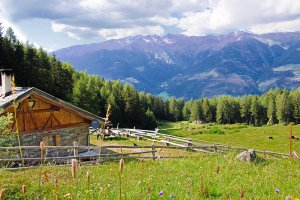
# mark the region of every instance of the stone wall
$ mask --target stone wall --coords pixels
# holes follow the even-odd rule
[[[73,146],[73,142],[76,141],[79,143],[79,146],[88,146],[89,144],[89,126],[82,126],[80,127],[76,127],[59,129],[55,130],[45,131],[40,132],[31,134],[20,135],[21,145],[24,146],[40,146],[40,142],[41,142],[43,137],[48,136],[55,135],[59,135],[60,137],[60,146]],[[47,156],[60,156],[71,155],[73,154],[73,150],[58,150],[60,151],[54,150],[48,150],[47,152]],[[40,152],[29,150],[23,152],[25,158],[26,157],[33,157],[40,156]]]
[[[89,144],[88,138],[89,130],[89,126],[83,126],[81,127],[76,127],[59,129],[47,131],[38,132],[38,133],[29,134],[21,135],[20,137],[22,146],[39,146],[41,141],[43,137],[50,135],[60,135],[61,141],[61,145],[59,146],[73,146],[73,141],[78,141],[79,145],[86,146]]]

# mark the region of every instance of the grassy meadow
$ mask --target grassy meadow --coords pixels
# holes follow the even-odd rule
[[[160,132],[185,137],[196,139],[209,141],[219,143],[226,144],[230,146],[238,146],[248,148],[252,148],[260,150],[266,150],[278,152],[289,153],[289,139],[290,129],[289,125],[277,124],[278,125],[256,127],[244,125],[245,124],[231,124],[227,125],[209,124],[195,124],[183,121],[185,122],[160,122],[159,126]],[[300,138],[300,125],[293,125],[293,135]],[[300,140],[293,140],[293,149],[300,153]],[[268,139],[269,135],[273,137],[273,139]]]
[[[243,192],[243,199],[284,199],[288,195],[296,198],[300,198],[300,187],[299,183],[300,175],[299,161],[287,160],[268,161],[254,164],[242,163],[236,160],[232,154],[226,157],[214,156],[206,156],[195,158],[171,160],[147,161],[135,161],[125,162],[121,183],[122,187],[121,199],[171,199],[172,195],[177,199],[239,199]],[[43,166],[42,168],[23,171],[10,172],[4,171],[0,171],[0,188],[6,188],[6,197],[3,199],[57,199],[70,199],[120,199],[119,163],[115,162],[110,162],[95,166],[80,166],[78,170],[78,176],[74,179],[71,178],[71,172],[70,167],[51,167]],[[22,185],[26,185],[27,193],[22,193]],[[148,197],[148,186],[150,190],[150,197]],[[90,179],[85,175],[90,172]],[[57,186],[55,186],[55,179],[57,179]],[[158,195],[162,191],[163,195]],[[279,190],[278,194],[275,190]]]
[[[76,178],[71,178],[71,166],[42,166],[36,169],[13,171],[0,170],[0,190],[5,189],[3,199],[125,199],[144,200],[153,199],[177,199],[181,200],[216,199],[253,199],[274,200],[285,199],[287,195],[295,199],[300,199],[300,160],[281,159],[275,160],[261,160],[254,163],[244,163],[235,159],[237,152],[233,152],[225,156],[200,154],[182,150],[177,150],[179,155],[197,155],[197,157],[181,159],[159,160],[125,160],[124,169],[120,177],[120,171],[119,162],[105,162],[101,164],[92,166],[80,165],[78,169]],[[168,122],[160,122],[160,132],[202,140],[217,142],[237,146],[282,152],[288,152],[289,126],[279,125],[259,127],[253,127],[239,124],[231,125],[220,125],[210,124],[200,125],[183,122],[174,123]],[[132,138],[124,138],[104,141],[96,140],[96,136],[91,136],[91,143],[95,145],[131,145],[135,144],[139,146],[152,144],[148,141],[138,141]],[[300,126],[298,125],[294,127],[295,136],[300,130]],[[299,150],[298,141],[294,140],[294,148]],[[165,154],[176,154],[174,150],[170,150]],[[273,141],[267,138],[272,135]]]

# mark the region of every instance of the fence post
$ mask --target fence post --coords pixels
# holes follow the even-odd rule
[[[78,142],[76,141],[73,142],[74,148],[74,156],[77,157],[78,155]]]
[[[290,158],[292,159],[292,122],[290,122],[290,140],[289,153]]]
[[[153,161],[155,161],[155,148],[153,144],[152,145],[152,153]]]

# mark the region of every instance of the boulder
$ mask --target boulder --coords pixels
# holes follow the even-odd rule
[[[253,162],[257,157],[254,149],[252,149],[242,152],[236,156],[236,158],[242,161],[251,162]]]

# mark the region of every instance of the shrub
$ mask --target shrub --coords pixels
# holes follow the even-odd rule
[[[215,127],[213,127],[213,128],[205,132],[207,134],[224,134],[224,131],[221,130]]]

